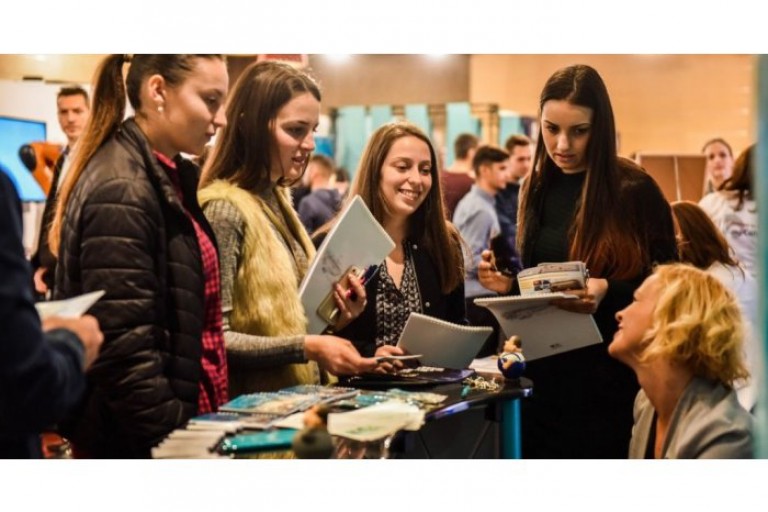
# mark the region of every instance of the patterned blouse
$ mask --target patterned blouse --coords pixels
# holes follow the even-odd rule
[[[397,343],[411,312],[422,312],[420,293],[413,260],[410,248],[410,243],[403,243],[404,251],[404,268],[400,289],[398,290],[387,270],[386,261],[379,266],[379,277],[376,290],[376,346],[379,347],[386,344],[393,345]]]

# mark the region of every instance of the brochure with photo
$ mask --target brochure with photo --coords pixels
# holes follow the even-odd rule
[[[521,295],[525,295],[545,293],[552,293],[585,288],[588,275],[588,271],[584,263],[579,261],[571,261],[559,263],[543,263],[536,266],[522,270],[518,273],[517,277]]]

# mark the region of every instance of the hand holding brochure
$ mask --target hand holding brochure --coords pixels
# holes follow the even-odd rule
[[[102,290],[101,290],[62,300],[36,303],[35,306],[42,320],[53,316],[57,316],[67,318],[78,318],[87,312],[95,302],[97,302],[106,292]]]
[[[580,261],[571,261],[559,263],[542,263],[536,266],[522,270],[518,273],[517,277],[521,295],[527,295],[535,293],[554,293],[572,289],[585,289],[588,276],[588,271],[584,263]]]
[[[356,196],[345,209],[335,226],[331,229],[318,250],[304,279],[301,284],[299,292],[308,321],[307,334],[320,334],[328,324],[318,313],[318,309],[334,284],[342,278],[345,271],[354,266],[362,268],[380,264],[396,245],[376,220],[360,197]]]
[[[497,319],[505,336],[517,335],[521,337],[523,350],[526,360],[532,360],[599,343],[602,339],[592,316],[587,314],[570,312],[550,304],[553,299],[576,298],[575,296],[559,293],[543,293],[539,292],[521,296],[499,297],[475,299],[475,304],[489,309]]]
[[[483,343],[493,331],[491,327],[473,327],[455,324],[417,313],[411,313],[402,332],[397,345],[405,351],[412,354],[422,354],[419,360],[422,365],[444,368],[461,369],[467,368],[482,347]]]

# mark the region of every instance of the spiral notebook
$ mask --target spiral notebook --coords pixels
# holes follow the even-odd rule
[[[491,327],[474,327],[456,324],[418,313],[411,313],[402,332],[397,345],[409,354],[422,354],[419,360],[422,365],[432,366],[442,368],[463,369],[469,366],[493,331]]]
[[[519,335],[522,341],[522,349],[526,360],[533,360],[577,349],[603,342],[592,315],[566,311],[550,304],[553,299],[574,298],[576,297],[562,293],[538,293],[521,296],[481,298],[473,300],[476,305],[487,308],[495,315],[505,336]]]

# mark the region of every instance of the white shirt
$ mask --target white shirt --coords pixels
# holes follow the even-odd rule
[[[755,201],[747,198],[739,211],[734,210],[737,202],[732,191],[718,191],[705,196],[700,200],[699,205],[708,215],[723,234],[739,261],[753,277],[757,278],[757,236],[758,230],[757,207]]]

